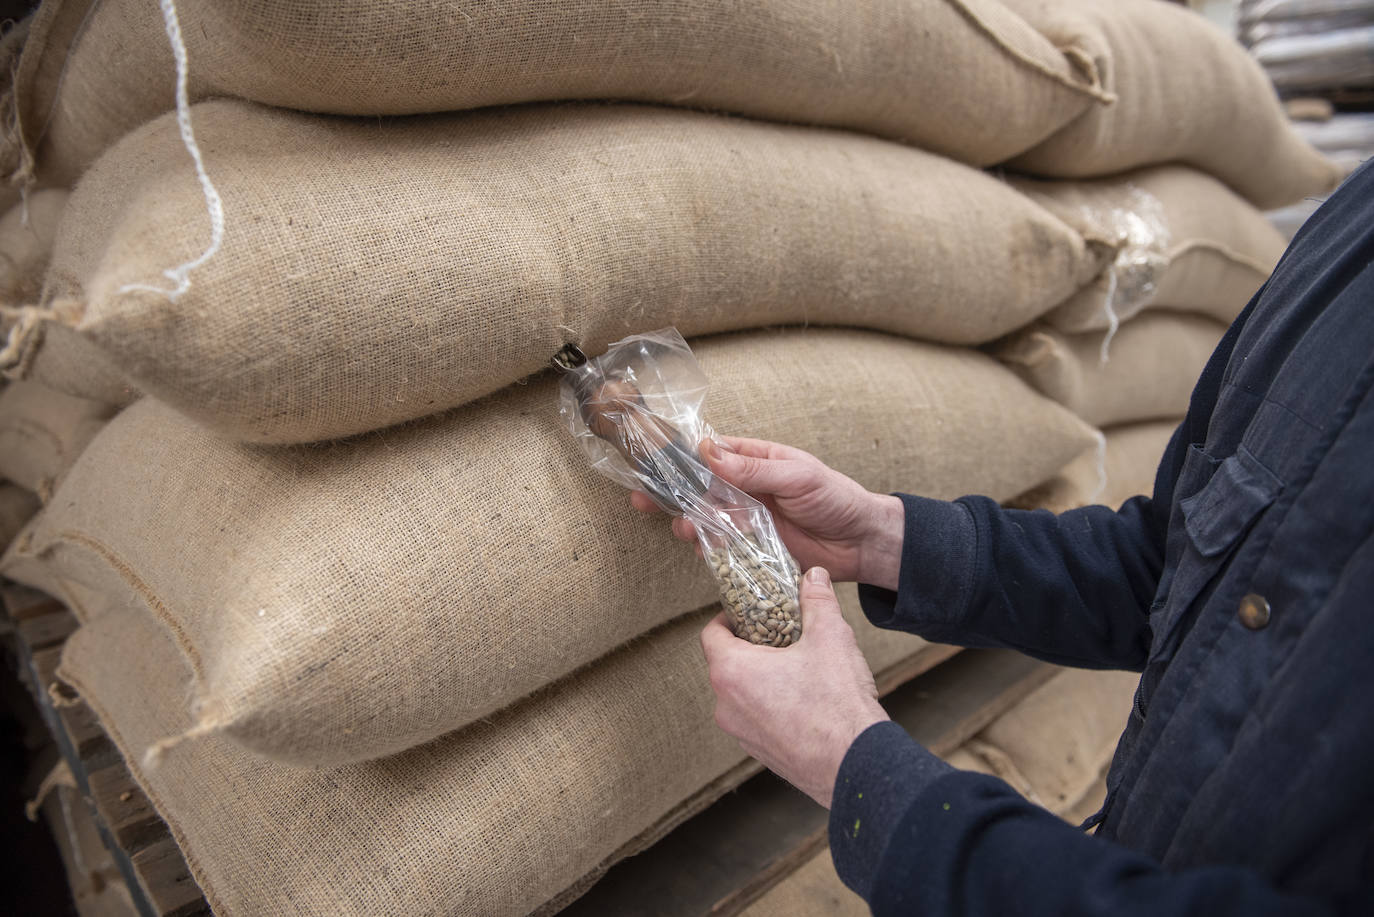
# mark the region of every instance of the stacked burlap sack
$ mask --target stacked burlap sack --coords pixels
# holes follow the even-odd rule
[[[998,776],[1035,803],[1076,825],[1094,813],[1106,796],[1105,773],[1130,710],[1137,678],[1131,673],[1067,670],[1060,672],[946,758],[955,767]],[[867,904],[840,881],[827,848],[811,858],[743,911],[744,917],[867,917]]]
[[[1097,451],[1080,455],[1052,480],[1015,499],[1014,506],[1060,511],[1091,502],[1117,506],[1132,495],[1150,492],[1157,464],[1177,423],[1186,412],[1192,388],[1225,331],[1266,278],[1285,248],[1283,238],[1260,212],[1205,175],[1175,167],[1160,167],[1115,180],[1065,186],[1053,183],[1017,182],[1023,191],[1072,223],[1075,208],[1098,224],[1114,225],[1125,240],[1111,266],[1089,287],[1046,315],[1042,320],[998,342],[990,350],[1032,387],[1102,431]]]
[[[7,545],[47,498],[81,451],[115,410],[109,405],[59,392],[35,382],[17,381],[0,388],[0,545]],[[0,217],[0,307],[18,307],[38,300],[68,192],[51,189],[32,192]],[[0,65],[5,61],[0,48]]]
[[[979,166],[1008,162],[1042,175],[1082,177],[1175,159],[1211,171],[1263,205],[1285,203],[1332,183],[1329,166],[1285,130],[1280,110],[1262,71],[1227,37],[1187,11],[1155,0],[1132,0],[1106,5],[1086,0],[912,0],[839,6],[813,0],[735,4],[691,0],[670,5],[636,0],[610,7],[592,0],[451,5],[416,2],[384,7],[367,2],[182,0],[174,5],[190,67],[189,98],[232,97],[293,109],[349,115],[411,114],[560,99],[617,99],[722,110],[773,120],[829,125],[896,139]],[[16,75],[9,130],[0,165],[15,180],[69,184],[118,138],[172,106],[173,54],[156,6],[136,0],[47,0],[36,15]]]
[[[65,650],[62,672],[96,711],[166,821],[217,912],[521,914],[557,910],[615,860],[649,843],[756,768],[718,728],[696,636],[717,598],[706,568],[655,519],[632,513],[623,490],[592,473],[558,420],[547,358],[568,340],[593,353],[621,336],[675,324],[690,340],[712,385],[705,416],[720,432],[780,440],[808,450],[873,490],[1010,499],[1099,463],[1096,427],[1107,428],[1107,469],[1146,464],[1113,451],[1141,422],[1182,412],[1108,393],[1083,355],[1115,331],[1107,368],[1133,366],[1156,383],[1141,328],[1194,339],[1165,320],[1181,309],[1216,333],[1265,279],[1281,249],[1251,203],[1328,189],[1335,171],[1290,132],[1255,66],[1186,13],[1150,2],[1012,9],[987,0],[931,0],[833,9],[821,4],[616,7],[577,3],[376,12],[370,4],[179,3],[193,100],[188,114],[224,219],[218,224],[171,106],[172,57],[151,4],[45,3],[20,59],[7,166],[26,188],[73,181],[38,298],[0,306],[9,335],[0,362],[9,377],[121,411],[53,481],[54,496],[0,560],[0,573],[63,598],[83,624]],[[875,673],[907,672],[946,651],[866,626],[849,589],[843,601]],[[589,96],[663,104],[550,104],[379,120],[302,113],[396,114]],[[998,349],[1038,333],[1061,364],[1011,360]],[[1066,181],[1005,180],[975,167],[1002,162]],[[684,104],[815,125],[781,124],[686,110]],[[1186,52],[1163,67],[1158,34]]]

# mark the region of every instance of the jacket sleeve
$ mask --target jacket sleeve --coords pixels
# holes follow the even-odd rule
[[[968,646],[1009,647],[1058,664],[1090,668],[1143,669],[1150,644],[1148,613],[1159,582],[1175,487],[1189,444],[1204,440],[1232,351],[1264,288],[1260,290],[1216,347],[1193,390],[1187,414],[1171,440],[1158,470],[1152,497],[1131,499],[1115,512],[1104,506],[1082,507],[1057,516],[1045,511],[1004,510],[986,497],[965,497],[952,503],[898,494],[906,506],[903,551],[897,592],[861,584],[859,594],[865,613],[876,626],[911,631],[932,640]]]
[[[863,584],[859,591],[864,612],[876,626],[914,632],[930,640],[967,646],[1012,648],[1054,663],[1081,667],[1142,669],[1150,644],[1148,614],[1163,564],[1165,520],[1158,517],[1159,484],[1154,498],[1134,497],[1115,512],[1104,506],[1084,507],[1056,515],[1046,511],[1007,510],[984,497],[965,497],[952,503],[899,494],[905,506],[905,530],[898,590],[894,592]],[[1167,458],[1160,478],[1172,472]]]
[[[1167,873],[1152,860],[1105,840],[1087,835],[1019,796],[1011,787],[996,778],[955,770],[918,745],[896,723],[872,725],[850,747],[837,778],[829,825],[831,853],[840,878],[868,902],[874,915],[955,914],[977,917],[996,915],[1108,917],[1205,915],[1262,917],[1353,914],[1365,906],[1358,899],[1325,901],[1282,894],[1257,873],[1239,867],[1206,867]]]

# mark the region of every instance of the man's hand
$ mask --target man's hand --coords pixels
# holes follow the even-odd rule
[[[897,588],[904,527],[904,508],[896,497],[875,494],[801,450],[768,441],[725,437],[725,450],[709,439],[701,442],[699,451],[713,473],[764,503],[773,516],[780,537],[802,567],[823,566],[839,581],[861,581],[893,590]],[[673,532],[683,540],[696,541],[695,529],[688,520],[674,519]],[[630,498],[635,507],[645,512],[658,510],[647,495],[635,491]]]
[[[871,724],[889,719],[878,702],[874,680],[848,623],[843,619],[826,569],[812,567],[801,583],[802,638],[786,649],[756,646],[734,637],[720,614],[702,631],[701,640],[717,701],[715,720],[723,730],[738,739],[745,751],[828,809],[839,767],[852,741]]]

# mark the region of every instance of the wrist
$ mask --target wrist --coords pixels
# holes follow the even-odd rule
[[[857,581],[893,591],[898,588],[905,527],[905,506],[898,497],[886,494],[870,494],[869,530],[860,545]]]
[[[835,732],[831,737],[825,765],[820,780],[814,790],[806,790],[824,808],[830,809],[832,802],[832,793],[837,775],[849,750],[860,736],[876,723],[889,721],[890,717],[877,701],[873,700],[871,705],[865,705],[863,709],[855,711],[852,716],[844,718],[843,726],[838,724]]]

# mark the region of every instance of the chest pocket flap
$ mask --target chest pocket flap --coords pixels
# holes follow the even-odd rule
[[[1228,550],[1247,529],[1259,513],[1272,504],[1283,488],[1283,483],[1242,444],[1235,454],[1221,462],[1209,482],[1197,493],[1180,502],[1186,531],[1195,548],[1204,557],[1214,557]]]

